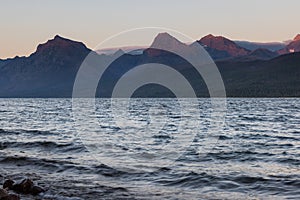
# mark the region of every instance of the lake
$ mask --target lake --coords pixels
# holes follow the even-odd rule
[[[217,129],[210,129],[211,117],[211,106],[209,98],[196,100],[182,99],[187,105],[194,105],[188,108],[191,115],[182,115],[183,111],[178,100],[174,99],[135,99],[130,102],[128,116],[117,111],[125,107],[120,103],[115,104],[116,113],[111,116],[109,99],[95,99],[95,112],[87,114],[83,103],[81,116],[75,116],[72,107],[72,99],[0,99],[0,176],[1,182],[8,178],[19,179],[29,177],[47,190],[36,199],[288,199],[300,199],[300,99],[294,98],[271,99],[265,98],[228,98],[227,107],[222,126]],[[22,199],[33,199],[29,195]]]

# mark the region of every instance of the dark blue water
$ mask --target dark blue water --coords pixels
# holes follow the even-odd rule
[[[131,170],[121,170],[123,166],[111,166],[105,161],[97,158],[99,150],[93,151],[86,146],[87,140],[77,133],[80,124],[74,122],[71,99],[0,99],[0,179],[2,183],[5,178],[21,179],[28,176],[48,191],[35,199],[300,199],[300,99],[227,99],[227,110],[224,128],[213,135],[218,139],[211,143],[203,138],[203,133],[208,130],[208,123],[206,118],[210,112],[210,99],[199,99],[200,110],[201,130],[195,130],[195,137],[184,150],[177,150],[181,154],[172,164],[156,166],[155,170],[143,171]],[[128,145],[125,135],[121,141],[118,134],[123,134],[122,130],[112,122],[110,117],[103,112],[104,107],[109,107],[107,100],[96,99],[97,110],[95,118],[101,122],[101,131],[105,130],[112,144],[124,151],[136,154],[140,151],[144,157],[150,156],[146,153],[157,146],[150,146],[156,144],[164,145],[171,141],[176,130],[176,123],[186,116],[179,116],[178,101],[170,99],[140,99],[131,104],[134,120],[146,123],[152,119],[146,114],[151,106],[166,108],[164,113],[156,112],[151,117],[157,118],[166,113],[171,120],[158,135],[153,135],[152,140],[137,140],[137,146]],[[126,159],[115,152],[109,152],[112,160],[126,166]],[[147,166],[142,162],[135,165],[143,169]],[[34,199],[29,196],[23,196],[23,199]],[[128,130],[132,130],[137,127],[131,126]],[[102,140],[97,137],[94,141]]]

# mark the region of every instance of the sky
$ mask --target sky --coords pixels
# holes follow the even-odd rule
[[[45,42],[58,34],[71,39],[84,42],[88,47],[92,49],[106,39],[120,32],[135,28],[148,27],[162,27],[175,30],[183,33],[195,39],[200,39],[201,37],[210,33],[216,35],[222,35],[235,40],[243,40],[261,42],[283,41],[291,39],[300,32],[299,24],[300,14],[299,10],[300,6],[300,0],[247,0],[243,1],[233,0],[116,0],[1,0],[0,3],[0,58],[6,58],[18,56],[27,56],[36,50],[37,45]],[[146,39],[139,41],[139,45],[147,45],[150,41]],[[126,37],[124,37],[124,45],[126,45]]]

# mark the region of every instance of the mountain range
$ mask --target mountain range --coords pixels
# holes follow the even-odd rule
[[[214,36],[210,34],[196,41],[203,46],[216,63],[224,82],[227,96],[232,97],[300,97],[300,82],[299,80],[300,70],[300,35],[298,35],[288,44],[275,44],[264,44],[236,42],[221,36]],[[71,97],[75,78],[79,68],[86,56],[91,53],[99,59],[105,59],[116,55],[100,55],[88,48],[83,43],[70,40],[57,35],[52,39],[43,44],[38,45],[36,51],[27,57],[17,57],[0,61],[0,97]],[[188,45],[181,42],[167,33],[160,33],[154,40],[151,46],[133,53],[127,53],[119,52],[122,56],[115,60],[109,67],[105,74],[104,78],[100,80],[96,95],[98,97],[109,97],[116,82],[122,75],[136,66],[147,63],[161,63],[173,67],[188,79],[199,97],[205,97],[209,96],[205,82],[185,60],[174,54],[155,49],[156,45],[160,45],[166,46],[170,49],[176,49],[183,45]],[[174,95],[162,87],[155,85],[149,85],[139,89],[134,95],[138,97],[170,97]],[[246,47],[248,46],[255,46],[259,47],[256,49]]]

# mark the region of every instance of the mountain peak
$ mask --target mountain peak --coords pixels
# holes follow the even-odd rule
[[[159,49],[163,47],[166,48],[171,49],[175,49],[185,44],[181,42],[177,39],[168,33],[164,32],[165,33],[159,33],[155,38],[153,42],[150,47],[151,48],[155,48]]]
[[[293,40],[294,41],[299,41],[300,39],[300,34],[297,34]]]
[[[168,33],[166,32],[161,32],[163,33],[159,33],[156,37],[157,38],[171,38],[176,39],[176,38],[172,36]]]
[[[204,38],[214,38],[217,37],[212,34],[209,34],[203,37]]]
[[[55,35],[54,39],[61,38],[63,38],[59,35]]]
[[[151,47],[156,46],[161,46],[163,44],[168,44],[166,43],[170,44],[171,43],[175,45],[175,44],[179,45],[177,44],[184,44],[177,39],[168,33],[166,32],[162,32],[164,33],[159,33],[155,38],[151,46]]]
[[[87,47],[81,42],[74,41],[60,36],[61,35],[57,35],[52,39],[48,40],[46,43],[40,44],[38,45],[36,53],[37,52],[42,52],[46,50],[55,50],[53,51],[60,49],[67,49],[74,48],[87,50]]]
[[[65,43],[63,44],[70,43],[75,43],[79,44],[77,43],[84,44],[81,42],[73,41],[73,40],[65,38],[59,35],[55,35],[53,39],[48,40],[47,43],[54,43],[61,44]]]
[[[216,36],[212,34],[209,34],[200,39],[201,40],[223,40],[232,41],[227,38],[222,36]]]
[[[198,42],[202,45],[213,50],[219,51],[227,54],[232,57],[242,56],[247,55],[250,51],[237,45],[234,41],[228,39],[222,36],[215,36],[211,34],[209,34],[200,39]]]
[[[168,33],[164,32],[165,33],[159,33],[155,38],[153,42],[150,46],[150,49],[146,50],[147,54],[151,56],[157,56],[161,54],[162,52],[158,49],[166,49],[171,52],[179,52],[183,49],[187,47],[188,46],[184,43],[183,43]],[[155,50],[156,49],[158,50]]]
[[[67,40],[71,41],[70,40],[59,35],[55,35],[54,39],[52,40],[64,40],[69,41]]]
[[[119,57],[123,55],[124,54],[126,53],[121,49],[118,49],[113,55],[117,57]]]

